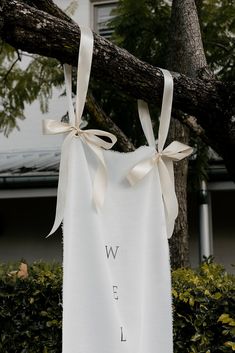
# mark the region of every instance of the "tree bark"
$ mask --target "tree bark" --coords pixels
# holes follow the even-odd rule
[[[213,75],[208,69],[202,41],[196,5],[194,0],[173,0],[172,7],[170,40],[169,65],[170,69],[174,70],[193,78],[198,78],[199,73],[208,79],[214,79]],[[189,266],[189,239],[188,228],[187,205],[187,189],[188,161],[184,160],[180,163],[175,164],[175,178],[176,192],[179,204],[179,215],[176,221],[174,234],[170,242],[171,250],[171,260],[173,268]],[[181,141],[187,144],[189,143],[189,130],[176,120],[172,122],[170,134],[172,139]]]
[[[235,83],[224,83],[210,78],[203,72],[199,79],[194,79],[190,77],[176,72],[172,72],[174,80],[174,108],[179,109],[184,112],[196,117],[202,127],[211,146],[223,157],[231,176],[235,181],[235,121],[234,117],[235,111],[233,104]],[[60,61],[75,65],[77,64],[78,46],[80,34],[79,28],[75,23],[59,19],[39,9],[39,1],[33,0],[32,4],[38,3],[37,9],[25,4],[23,0],[0,0],[0,36],[7,42],[15,47],[29,52],[56,58]],[[162,94],[162,88],[163,82],[160,70],[139,60],[124,50],[95,34],[95,44],[92,74],[96,77],[109,82],[115,88],[119,89],[136,98],[141,98],[148,102],[160,102]],[[50,4],[51,0],[42,0]]]

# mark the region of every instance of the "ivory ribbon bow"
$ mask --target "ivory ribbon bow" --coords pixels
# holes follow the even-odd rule
[[[90,29],[80,27],[81,33],[79,53],[78,64],[77,87],[76,104],[76,114],[73,106],[72,97],[72,67],[66,64],[64,66],[66,90],[69,106],[69,118],[70,124],[48,119],[43,121],[43,130],[44,134],[57,134],[66,133],[68,134],[65,139],[62,146],[57,197],[56,215],[53,227],[48,236],[54,233],[59,226],[63,219],[66,201],[66,196],[68,177],[68,161],[71,141],[75,138],[79,138],[88,145],[90,149],[94,152],[99,162],[98,168],[96,172],[93,184],[93,200],[97,211],[101,208],[104,202],[105,193],[107,182],[107,171],[102,149],[111,149],[117,140],[116,136],[108,132],[100,130],[92,129],[82,130],[80,127],[82,114],[84,107],[88,88],[93,51],[93,35]],[[105,137],[109,138],[111,142],[104,141],[101,137]]]
[[[170,238],[173,232],[175,220],[178,214],[178,203],[175,192],[174,178],[173,161],[178,161],[188,156],[192,153],[193,149],[186,145],[177,141],[172,142],[171,144],[164,149],[164,147],[169,127],[173,94],[173,80],[169,72],[165,70],[162,70],[164,75],[164,91],[158,138],[158,148],[153,156],[146,160],[141,161],[131,169],[127,177],[127,178],[132,186],[145,177],[153,168],[157,167],[158,169],[164,205],[168,238]],[[138,103],[138,109],[141,123],[149,145],[155,148],[156,143],[154,138],[148,106],[145,102],[140,100]]]

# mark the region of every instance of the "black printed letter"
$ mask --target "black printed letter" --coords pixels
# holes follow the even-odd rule
[[[111,253],[114,259],[115,259],[119,248],[119,246],[116,246],[116,250],[114,251],[111,245],[108,250],[108,246],[105,246],[106,250],[106,254],[108,259],[109,259]]]

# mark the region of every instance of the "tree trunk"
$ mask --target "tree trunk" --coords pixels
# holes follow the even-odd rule
[[[188,160],[183,160],[179,163],[174,163],[175,183],[176,193],[178,201],[179,209],[179,213],[177,218],[175,224],[174,232],[170,242],[171,264],[172,268],[187,267],[190,265],[189,258],[189,241],[188,226],[187,203],[187,188],[188,166]],[[179,121],[173,120],[171,125],[170,132],[170,139],[180,141],[186,144],[189,144],[189,132],[188,128],[183,126]]]
[[[199,72],[203,70],[207,73],[209,79],[213,79],[213,75],[209,75],[201,37],[200,28],[197,13],[197,9],[194,0],[173,0],[172,7],[170,42],[169,59],[168,65],[170,69],[181,73],[193,78],[197,78]],[[179,214],[176,221],[174,233],[170,242],[171,252],[171,262],[173,268],[185,266],[189,266],[189,239],[188,228],[187,205],[187,189],[188,161],[185,160],[175,165],[175,180],[176,192],[179,204]],[[188,128],[182,125],[179,121],[173,120],[171,126],[170,139],[178,140],[189,145],[189,132]]]

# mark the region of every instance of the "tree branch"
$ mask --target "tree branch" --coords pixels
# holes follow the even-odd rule
[[[71,17],[70,17],[57,6],[53,1],[54,0],[22,0],[21,2],[31,7],[33,7],[49,14],[57,18],[65,21],[71,23],[75,23],[72,19]]]
[[[134,151],[135,147],[119,127],[107,116],[103,110],[97,103],[93,96],[89,93],[87,97],[86,104],[86,108],[91,115],[99,126],[99,127],[103,129],[107,129],[112,133],[118,137],[117,145],[123,152],[127,152]]]
[[[178,111],[173,111],[173,113],[172,114],[175,119],[179,120],[183,124],[188,127],[190,131],[194,133],[196,136],[200,137],[203,142],[208,145],[209,145],[209,142],[204,130],[197,122],[196,118],[183,113]]]
[[[56,58],[62,62],[66,62],[70,64],[77,65],[78,48],[80,36],[79,28],[76,24],[65,22],[50,15],[44,12],[33,8],[24,4],[18,0],[8,0],[4,7],[3,17],[4,19],[4,26],[1,33],[2,38],[10,44],[16,47],[29,52]],[[94,34],[95,40],[95,45],[92,72],[95,76],[109,82],[120,89],[137,98],[141,98],[153,103],[160,102],[163,82],[161,72],[159,69],[152,66],[139,60],[125,50],[117,47],[113,44],[100,36]],[[205,105],[209,105],[214,111],[215,106],[215,102],[219,102],[218,89],[214,81],[205,83],[201,80],[193,80],[184,75],[173,72],[175,87],[174,101],[175,107],[191,114],[196,113],[204,112]],[[219,81],[217,84],[222,87]]]
[[[33,53],[56,58],[62,62],[65,62],[77,66],[78,47],[80,35],[79,27],[72,22],[64,21],[35,8],[30,7],[19,0],[0,0],[0,36],[7,42],[17,48]],[[231,118],[234,114],[232,110],[232,102],[234,98],[234,84],[224,83],[213,80],[194,79],[175,72],[171,72],[174,79],[174,107],[197,118],[198,123],[203,127],[212,147],[224,158],[231,173],[235,177],[235,121]],[[108,82],[117,88],[136,98],[140,98],[151,103],[160,103],[162,96],[163,81],[161,71],[157,68],[139,60],[123,49],[119,48],[112,43],[95,34],[95,41],[92,74],[96,77]],[[40,1],[32,0],[39,6]]]
[[[18,50],[17,51],[17,57],[11,65],[9,69],[3,78],[4,81],[6,82],[8,75],[10,74],[14,67],[17,63],[19,61],[21,61],[21,56]]]

